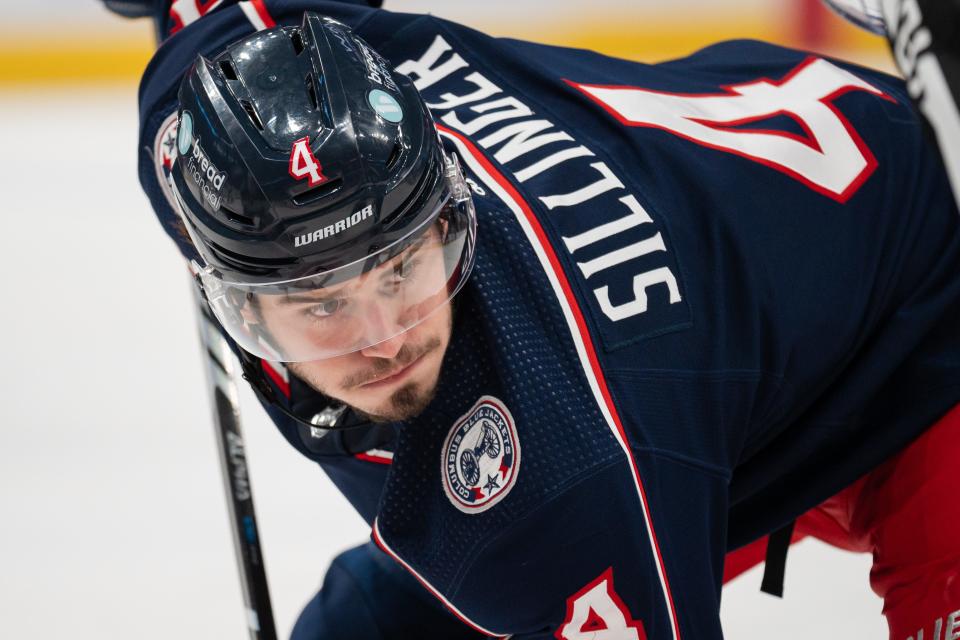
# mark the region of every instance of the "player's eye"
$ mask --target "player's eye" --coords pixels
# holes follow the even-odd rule
[[[311,306],[306,309],[306,313],[315,318],[328,318],[341,311],[346,303],[346,298],[332,298]]]
[[[421,261],[416,256],[411,256],[409,257],[404,257],[394,266],[393,277],[393,283],[400,283],[413,276]]]

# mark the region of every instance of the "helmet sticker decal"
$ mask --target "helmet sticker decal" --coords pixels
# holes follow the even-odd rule
[[[324,23],[328,32],[334,36],[340,43],[344,50],[352,54],[356,55],[356,51],[352,44],[352,38],[345,32],[349,30],[344,25],[330,18],[327,18]]]
[[[194,135],[192,114],[185,109],[181,114],[181,119],[177,134],[177,148],[181,156],[189,156],[186,168],[186,172],[192,179],[202,194],[202,198],[215,210],[219,209],[222,201],[221,189],[227,176],[226,172],[221,171],[216,167],[202,147],[200,138]]]
[[[327,225],[312,232],[296,236],[294,246],[298,247],[335,235],[357,224],[361,221],[373,216],[373,205],[367,205],[361,209],[332,224]]]
[[[322,174],[322,167],[314,155],[309,145],[309,135],[295,141],[292,147],[288,167],[289,174],[297,180],[309,178],[308,184],[312,187],[325,183],[329,179]]]
[[[186,155],[190,150],[193,140],[193,120],[191,112],[184,110],[180,117],[180,124],[177,131],[177,149],[180,155]]]
[[[403,117],[403,110],[396,98],[384,91],[379,89],[372,89],[368,95],[368,102],[378,115],[389,122],[394,123],[398,123],[402,121]]]
[[[452,504],[461,511],[470,515],[486,511],[505,498],[515,484],[520,464],[520,446],[513,417],[501,401],[491,396],[482,396],[473,407],[453,425],[441,450],[441,471],[445,493]]]
[[[358,38],[354,40],[359,46],[367,72],[367,78],[371,81],[395,91],[400,92],[392,77],[389,63],[378,53],[365,44],[363,41]]]

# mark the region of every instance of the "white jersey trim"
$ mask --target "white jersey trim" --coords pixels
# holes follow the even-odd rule
[[[490,164],[482,153],[463,139],[460,133],[438,124],[440,134],[455,144],[467,166],[497,195],[514,214],[536,254],[555,294],[569,329],[584,373],[598,406],[608,426],[627,457],[641,506],[659,580],[670,619],[673,640],[680,640],[677,617],[652,521],[646,496],[636,463],[612,401],[604,392],[606,384],[599,366],[587,351],[595,353],[591,339],[585,328],[580,327],[558,276],[557,269],[552,264],[546,248],[524,212],[524,206],[529,207],[507,191],[483,164]]]
[[[243,0],[237,3],[254,28],[258,31],[263,30],[268,28],[268,26],[250,0]]]
[[[508,640],[511,636],[491,631],[472,621],[468,618],[406,562],[391,548],[387,545],[379,531],[378,519],[374,519],[372,536],[375,543],[385,552],[412,574],[431,594],[437,598],[458,618],[476,631],[492,637]]]

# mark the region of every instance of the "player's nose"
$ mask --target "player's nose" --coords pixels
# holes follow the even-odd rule
[[[367,347],[361,349],[361,353],[367,357],[394,358],[403,346],[406,340],[406,334],[402,325],[398,323],[391,309],[372,304],[364,319],[366,326],[367,340],[374,343]]]

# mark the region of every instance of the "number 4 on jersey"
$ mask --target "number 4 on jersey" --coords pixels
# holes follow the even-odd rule
[[[304,137],[297,140],[293,143],[289,160],[288,169],[290,175],[298,180],[306,178],[310,178],[308,184],[312,187],[326,182],[328,178],[321,173],[321,166],[312,152],[309,145],[309,137]]]
[[[647,636],[641,621],[633,619],[630,611],[614,589],[612,566],[582,589],[567,599],[567,607],[565,621],[554,633],[557,640],[646,640]]]
[[[885,93],[853,74],[822,59],[810,57],[778,82],[765,79],[724,87],[725,94],[675,94],[636,87],[593,85],[567,82],[591,98],[626,126],[659,128],[706,147],[733,153],[775,169],[840,202],[846,202],[866,180],[878,165],[875,157],[845,116],[832,104],[836,98],[850,90],[864,91],[892,101]],[[779,116],[791,117],[804,135],[778,129],[743,128]]]

